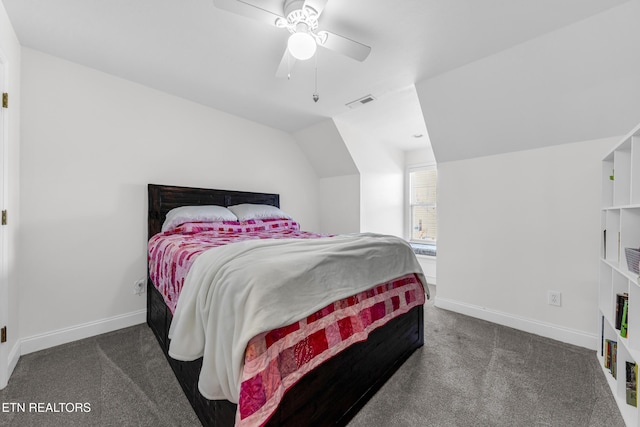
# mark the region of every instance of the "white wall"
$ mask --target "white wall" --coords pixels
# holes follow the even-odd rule
[[[2,208],[8,210],[8,224],[2,227],[2,237],[0,241],[4,244],[1,250],[6,252],[7,263],[4,267],[4,272],[0,268],[0,274],[4,273],[7,287],[6,292],[0,292],[0,326],[7,326],[7,341],[0,350],[0,388],[5,387],[9,376],[16,364],[19,356],[18,346],[19,314],[18,310],[19,298],[19,277],[17,263],[18,240],[20,229],[19,179],[20,139],[20,106],[21,102],[20,87],[21,74],[20,69],[20,59],[21,51],[20,46],[2,3],[0,1],[0,60],[3,64],[6,76],[3,87],[9,94],[9,108],[3,112],[5,119],[5,146],[7,150],[2,157],[7,182],[4,182]]]
[[[438,163],[439,181],[439,231],[437,265],[438,285],[436,305],[520,329],[595,349],[597,342],[597,293],[600,219],[600,160],[618,141],[613,138],[442,163]],[[547,305],[547,290],[561,291],[562,307]]]
[[[358,232],[360,228],[360,179],[359,172],[333,120],[328,119],[294,133],[294,138],[312,165],[319,179],[320,195],[319,203],[320,207],[320,232],[333,234]]]
[[[308,230],[319,229],[318,202],[320,189],[313,169],[291,135],[91,69],[25,48],[22,63],[23,104],[21,174],[22,226],[19,255],[21,280],[20,335],[23,339],[23,353],[87,334],[97,333],[144,320],[145,298],[132,294],[134,280],[146,275],[147,183],[280,193],[282,208],[296,218]]]
[[[360,186],[361,192],[360,210],[361,214],[361,231],[388,234],[404,238],[404,175],[399,171],[395,173],[362,173]]]
[[[360,173],[360,232],[374,232],[404,237],[403,227],[404,221],[404,152],[391,148],[380,141],[373,140],[340,118],[333,119]]]
[[[323,178],[320,179],[320,232],[336,234],[347,233],[356,233],[360,231],[360,174],[349,175]]]

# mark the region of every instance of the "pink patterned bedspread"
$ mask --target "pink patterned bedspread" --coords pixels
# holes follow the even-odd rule
[[[198,255],[211,248],[239,241],[258,239],[309,238],[327,237],[323,234],[300,231],[299,224],[292,220],[284,219],[272,219],[270,220],[252,220],[244,222],[202,223],[185,223],[173,230],[157,234],[151,238],[148,245],[149,255],[149,274],[152,281],[163,297],[169,310],[174,314],[179,295],[188,271]]]
[[[345,299],[337,301],[293,324],[261,334],[251,339],[246,349],[235,425],[238,427],[263,426],[274,413],[286,391],[292,387],[302,376],[356,342],[365,341],[371,332],[426,301],[422,283],[414,273],[406,276],[384,283]]]
[[[419,278],[414,273],[376,286],[368,290],[330,304],[313,314],[293,324],[258,335],[249,342],[245,354],[235,426],[263,426],[274,413],[286,391],[292,387],[302,376],[356,342],[364,341],[372,331],[425,302],[425,291]],[[149,240],[149,271],[151,279],[162,295],[169,309],[173,314],[188,270],[198,256],[210,248],[251,239],[313,238],[324,237],[328,235],[301,231],[295,221],[281,219],[243,222],[207,223],[186,223],[171,231],[160,233]]]

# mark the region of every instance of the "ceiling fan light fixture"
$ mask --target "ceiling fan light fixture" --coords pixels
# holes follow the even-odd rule
[[[288,49],[291,55],[298,60],[306,60],[312,58],[316,51],[316,40],[307,32],[295,32],[288,38]]]

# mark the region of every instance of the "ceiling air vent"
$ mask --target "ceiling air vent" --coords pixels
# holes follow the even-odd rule
[[[376,98],[371,95],[367,95],[359,99],[346,104],[346,106],[352,109],[354,109],[371,102],[375,100]]]

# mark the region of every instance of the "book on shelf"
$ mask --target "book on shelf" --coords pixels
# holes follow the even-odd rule
[[[609,370],[613,377],[616,378],[617,376],[617,342],[609,339],[605,339],[605,344],[604,367]]]
[[[627,338],[628,326],[628,299],[625,299],[623,305],[622,316],[620,332],[621,337]]]
[[[624,302],[628,300],[628,293],[616,293],[616,298],[615,315],[616,313],[615,322],[615,328],[620,331],[622,324],[622,318],[623,312]]]
[[[604,335],[605,319],[603,314],[601,317],[601,356],[605,357],[604,356],[604,344],[605,338],[604,340]]]
[[[616,341],[612,341],[612,347],[611,354],[612,352],[611,361],[611,368],[610,368],[613,378],[617,378],[617,343]]]
[[[626,362],[626,403],[632,406],[637,407],[637,383],[638,367],[636,363],[630,362]]]

